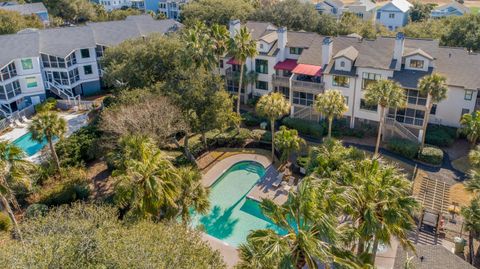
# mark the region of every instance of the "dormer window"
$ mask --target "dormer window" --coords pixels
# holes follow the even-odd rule
[[[290,49],[290,54],[300,55],[302,53],[303,49],[304,48],[292,47]]]
[[[260,49],[263,49],[264,48],[263,44],[260,44]]]
[[[410,60],[410,64],[409,67],[412,68],[419,69],[423,69],[424,67],[424,61],[422,60],[412,60],[414,59]]]
[[[344,68],[345,66],[345,62],[343,61],[340,62],[340,67]]]

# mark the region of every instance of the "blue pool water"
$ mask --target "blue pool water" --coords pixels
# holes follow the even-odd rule
[[[245,242],[247,236],[251,230],[270,228],[281,233],[280,229],[266,218],[262,213],[259,204],[254,201],[245,197],[255,184],[264,176],[266,171],[260,164],[253,162],[241,162],[234,165],[225,172],[219,177],[211,188],[210,198],[211,206],[210,212],[206,215],[193,214],[192,222],[194,226],[202,226],[206,233],[228,244],[236,247]]]
[[[46,139],[40,143],[32,140],[31,137],[31,133],[27,133],[14,141],[13,144],[17,145],[19,147],[25,152],[27,156],[31,156],[35,154],[45,147],[47,143],[48,143]]]

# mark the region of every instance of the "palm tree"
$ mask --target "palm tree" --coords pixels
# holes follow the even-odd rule
[[[138,218],[159,218],[160,214],[176,207],[175,202],[178,196],[178,190],[176,184],[180,179],[177,171],[171,163],[154,144],[149,138],[145,137],[128,136],[122,139],[131,141],[123,144],[129,145],[132,148],[123,150],[130,153],[130,159],[126,159],[124,163],[124,169],[114,171],[113,175],[116,179],[115,186],[115,201],[122,207],[128,209],[131,217]],[[129,149],[135,149],[131,153]]]
[[[331,133],[333,118],[342,116],[344,113],[348,111],[348,107],[345,102],[345,98],[340,91],[336,90],[326,90],[324,94],[319,94],[316,98],[315,104],[314,105],[316,110],[324,115],[328,120],[328,138],[331,138]]]
[[[60,162],[54,146],[52,141],[57,137],[62,137],[66,133],[67,129],[67,124],[64,119],[59,117],[57,113],[53,112],[43,112],[34,117],[28,128],[29,132],[31,132],[32,140],[42,142],[46,139],[49,145],[50,150],[55,162],[56,167],[58,172],[60,170]]]
[[[7,212],[14,226],[15,233],[21,241],[22,239],[22,235],[10,204],[11,204],[18,209],[18,205],[9,183],[13,182],[26,181],[26,176],[31,165],[28,161],[23,160],[25,155],[21,148],[17,147],[17,146],[6,141],[0,141],[0,167],[2,167],[0,177],[0,204]]]
[[[461,212],[464,218],[464,225],[465,229],[469,232],[468,240],[469,248],[469,255],[470,263],[473,264],[474,252],[474,248],[473,244],[474,242],[474,238],[478,236],[480,232],[480,197],[476,196],[471,202],[468,207],[462,207]]]
[[[434,73],[424,77],[419,81],[418,86],[420,93],[427,96],[427,108],[422,128],[423,132],[421,146],[420,148],[423,149],[425,142],[426,133],[430,114],[430,112],[434,104],[437,104],[446,98],[447,94],[448,88],[446,84],[446,78],[440,74]]]
[[[202,67],[207,70],[211,70],[214,65],[215,57],[213,51],[214,45],[211,39],[206,26],[203,22],[197,22],[193,27],[185,31],[183,35],[183,38],[185,42],[185,46],[186,54],[184,58],[185,63],[189,65],[193,64],[196,69]]]
[[[214,55],[216,56],[216,63],[218,67],[218,72],[220,75],[220,58],[227,52],[228,46],[229,34],[228,30],[224,25],[214,24],[211,28],[211,35],[213,46]]]
[[[416,201],[411,195],[411,185],[404,175],[399,173],[395,167],[388,165],[383,165],[376,159],[367,159],[357,163],[352,171],[343,179],[343,183],[347,188],[346,196],[347,206],[356,228],[359,239],[357,249],[358,256],[368,253],[370,248],[372,249],[371,258],[371,264],[374,264],[377,250],[380,243],[388,245],[394,236],[405,247],[413,247],[407,237],[407,233],[414,229],[415,223],[413,220],[414,213],[418,206]],[[369,247],[364,246],[367,242]]]
[[[380,142],[382,134],[382,130],[384,122],[385,112],[387,108],[394,107],[401,107],[405,106],[405,100],[404,91],[399,84],[390,80],[380,80],[368,85],[364,96],[367,103],[376,104],[380,105],[380,118],[374,157],[378,156]]]
[[[476,145],[476,143],[480,136],[480,111],[476,111],[470,114],[464,114],[461,119],[460,122],[462,126],[462,132],[466,133],[467,138],[471,143],[472,147]]]
[[[255,230],[250,233],[247,238],[247,243],[240,246],[240,253],[241,261],[238,268],[302,268],[306,265],[310,268],[317,268],[317,261],[329,264],[336,260],[332,253],[332,247],[335,243],[337,236],[335,228],[336,226],[336,218],[317,207],[315,202],[317,193],[312,186],[310,179],[305,179],[299,187],[297,192],[290,192],[287,201],[282,205],[278,205],[268,199],[263,200],[261,204],[262,212],[276,225],[283,230],[282,235],[271,229]]]
[[[274,163],[274,156],[275,134],[275,121],[283,116],[288,114],[290,111],[290,104],[281,93],[275,92],[277,93],[271,93],[267,95],[263,95],[259,100],[256,105],[256,110],[259,115],[267,118],[270,120],[271,132],[272,145],[271,152],[272,160]]]
[[[258,54],[256,42],[252,38],[250,33],[246,27],[242,27],[238,33],[236,33],[234,37],[229,39],[228,44],[230,54],[232,54],[235,60],[239,63],[240,67],[240,71],[239,84],[237,98],[237,114],[240,115],[240,103],[242,84],[243,80],[244,66],[246,62],[247,58],[254,58]]]
[[[295,152],[300,150],[302,146],[306,144],[305,140],[298,136],[298,131],[294,129],[288,129],[284,126],[281,126],[279,131],[276,134],[275,147],[279,149],[282,153],[281,158],[281,163],[286,163],[288,160],[292,152]]]
[[[202,176],[198,169],[191,167],[181,167],[178,172],[180,180],[180,189],[179,198],[177,202],[179,209],[178,214],[182,220],[185,225],[190,221],[190,210],[193,209],[198,213],[203,215],[207,214],[210,207],[209,194],[209,189],[206,188],[201,184]]]
[[[480,148],[478,145],[476,148],[471,150],[469,153],[469,162],[471,166],[474,169],[480,169]]]

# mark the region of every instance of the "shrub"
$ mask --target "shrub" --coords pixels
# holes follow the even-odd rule
[[[399,154],[399,155],[412,159],[416,157],[419,150],[419,144],[406,139],[395,138],[391,138],[387,143],[387,148],[392,151]]]
[[[309,162],[309,157],[307,156],[301,156],[297,158],[297,165],[300,167],[306,168]]]
[[[70,168],[70,169],[62,171],[62,181],[57,181],[59,180],[52,177],[38,193],[34,194],[30,201],[34,203],[40,203],[49,206],[56,206],[64,204],[69,204],[75,201],[87,199],[90,194],[90,190],[88,184],[88,179],[84,170],[76,168]]]
[[[261,122],[265,121],[269,122],[264,118],[260,117],[254,113],[252,112],[248,112],[242,115],[243,124],[244,122],[245,126],[252,127],[259,126]]]
[[[423,150],[418,154],[418,159],[424,162],[435,165],[439,165],[442,163],[443,159],[443,152],[440,148],[428,145],[423,148]]]
[[[306,120],[288,117],[287,117],[282,120],[282,124],[286,126],[291,129],[295,129],[301,134],[314,137],[321,138],[323,133],[323,129],[321,125],[315,122]]]
[[[48,206],[47,206],[43,204],[31,204],[26,210],[26,216],[27,218],[31,218],[43,216],[48,212]]]
[[[0,212],[0,231],[2,231],[7,232],[11,230],[12,226],[12,225],[11,221],[9,217],[6,213],[2,212]]]
[[[440,147],[447,147],[451,146],[454,142],[457,135],[457,130],[456,128],[438,125],[428,125],[426,134],[425,141],[427,144],[434,145]]]
[[[99,154],[97,144],[98,139],[100,136],[100,132],[96,125],[90,125],[83,127],[69,137],[58,142],[55,147],[56,147],[57,153],[61,161],[63,166],[80,166],[86,163],[95,159]]]
[[[53,98],[50,97],[44,102],[36,105],[35,107],[35,111],[38,113],[54,110],[55,109],[57,104],[57,100]]]

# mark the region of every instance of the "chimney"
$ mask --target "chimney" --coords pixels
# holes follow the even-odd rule
[[[284,61],[286,57],[285,52],[287,41],[287,28],[285,27],[281,27],[277,29],[278,43],[278,47],[280,51],[280,55],[281,61]]]
[[[236,19],[237,20],[231,20],[229,23],[229,27],[230,37],[232,38],[240,31],[241,23],[240,25],[240,20]]]
[[[323,39],[322,46],[322,67],[323,67],[329,63],[332,57],[333,41],[331,37],[326,37]]]
[[[396,60],[395,70],[401,70],[402,61],[404,50],[405,37],[403,33],[402,32],[398,32],[396,36],[395,41],[394,50],[393,59]]]

